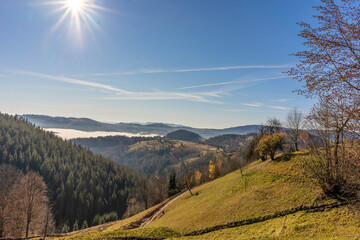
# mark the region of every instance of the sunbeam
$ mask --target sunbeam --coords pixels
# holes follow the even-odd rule
[[[52,28],[50,34],[52,34],[59,29],[60,26],[67,26],[70,39],[71,39],[72,43],[81,46],[83,43],[84,34],[86,33],[93,34],[93,28],[100,28],[94,18],[94,17],[98,16],[97,10],[108,10],[96,4],[95,4],[94,0],[55,0],[44,3],[46,5],[50,5],[55,8],[52,14],[57,14],[61,13],[59,18]]]

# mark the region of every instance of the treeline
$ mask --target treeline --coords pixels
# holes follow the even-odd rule
[[[116,212],[119,218],[129,213],[128,208],[135,212],[140,203],[138,193],[139,181],[142,177],[140,173],[126,167],[119,165],[108,159],[94,154],[81,146],[65,141],[54,135],[34,126],[23,119],[16,116],[0,114],[0,164],[7,164],[15,166],[25,174],[32,170],[42,176],[48,188],[48,194],[50,201],[53,205],[54,217],[59,228],[65,224],[72,227],[77,222],[81,227],[85,221],[87,225],[91,226],[96,215],[102,216],[111,212]]]

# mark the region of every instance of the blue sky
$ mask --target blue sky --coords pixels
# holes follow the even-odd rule
[[[298,107],[306,113],[314,102],[292,92],[302,86],[282,72],[297,63],[297,58],[288,55],[303,49],[302,40],[297,35],[300,29],[295,23],[300,21],[313,22],[314,6],[320,2],[315,0],[189,0],[176,1],[156,0],[103,0],[94,1],[91,9],[83,8],[87,21],[80,21],[79,25],[68,15],[57,25],[67,7],[67,0],[57,0],[58,4],[51,4],[53,0],[0,0],[0,112],[21,114],[30,113],[57,116],[89,117],[100,121],[123,122],[166,122],[206,128],[211,127],[219,128],[265,122],[268,117],[275,116],[283,120],[290,108]]]

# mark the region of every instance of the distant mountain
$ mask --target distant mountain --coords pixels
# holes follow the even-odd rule
[[[172,140],[177,140],[195,142],[199,142],[203,139],[202,138],[199,134],[189,131],[185,130],[177,130],[175,131],[170,133],[165,136],[165,138]]]
[[[234,127],[222,129],[207,129],[195,128],[170,124],[156,123],[145,124],[133,123],[104,123],[86,118],[76,118],[54,117],[42,115],[23,115],[24,118],[38,126],[45,128],[53,128],[72,129],[84,131],[105,131],[122,132],[138,134],[138,133],[145,134],[155,134],[164,136],[172,132],[179,130],[186,130],[200,135],[201,137],[206,138],[227,134],[249,134],[257,131],[260,125],[251,125]]]

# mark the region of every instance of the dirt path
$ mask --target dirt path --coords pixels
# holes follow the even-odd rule
[[[164,210],[173,202],[185,194],[187,192],[184,192],[180,194],[166,203],[156,212],[149,218],[144,221],[140,226],[145,226],[152,222],[152,221],[156,220],[161,217],[164,213]]]
[[[123,230],[135,229],[136,228],[140,227],[145,226],[159,218],[164,214],[164,210],[173,202],[185,194],[186,194],[186,191],[182,193],[180,193],[169,198],[164,202],[156,208],[148,213],[144,216],[137,220],[125,226],[124,226]]]

